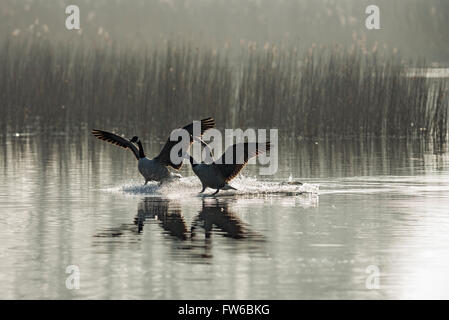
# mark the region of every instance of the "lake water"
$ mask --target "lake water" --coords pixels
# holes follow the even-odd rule
[[[179,182],[160,187],[154,184],[144,185],[131,152],[97,140],[89,135],[73,138],[66,136],[0,136],[0,299],[20,298],[69,299],[85,298],[106,299],[310,299],[449,298],[449,154],[447,148],[436,148],[419,141],[381,140],[361,143],[352,141],[290,141],[279,143],[279,170],[275,176],[258,176],[258,167],[250,164],[233,184],[240,192],[219,192],[217,197],[197,195],[202,187],[187,166],[182,169],[183,179]],[[79,269],[80,289],[68,289],[66,268],[72,264]],[[161,146],[158,142],[147,145],[147,155],[154,155]],[[375,285],[378,270],[379,288]]]

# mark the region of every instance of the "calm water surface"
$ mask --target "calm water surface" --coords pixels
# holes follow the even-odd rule
[[[237,193],[222,192],[216,197],[198,195],[200,184],[186,165],[181,172],[185,177],[181,182],[162,187],[152,184],[144,187],[131,153],[88,136],[74,139],[66,136],[0,136],[0,299],[16,298],[181,299],[249,299],[346,298],[449,298],[449,154],[446,149],[436,150],[422,143],[401,140],[364,143],[349,141],[293,141],[280,143],[279,170],[275,176],[257,176],[257,166],[248,166],[243,177],[233,182],[241,191]],[[74,264],[80,269],[80,290],[66,289],[66,268]],[[365,286],[371,267],[380,270],[380,288],[371,290]],[[154,155],[161,146],[157,141],[147,147],[147,155]],[[284,183],[289,180],[306,182],[306,187]],[[300,190],[311,191],[301,195]]]

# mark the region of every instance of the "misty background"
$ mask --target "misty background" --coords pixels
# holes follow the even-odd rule
[[[83,132],[90,126],[126,128],[149,134],[148,120],[157,127],[161,119],[178,124],[212,115],[224,127],[267,127],[285,129],[291,135],[305,137],[351,136],[419,136],[446,137],[448,129],[447,87],[444,79],[428,79],[425,75],[409,76],[410,68],[445,67],[449,60],[449,1],[435,0],[426,1],[408,0],[385,1],[319,0],[265,0],[227,1],[217,0],[79,1],[1,0],[0,5],[0,61],[2,65],[0,81],[1,107],[7,115],[0,120],[2,132],[30,132],[46,130],[77,130]],[[68,31],[65,26],[65,7],[71,4],[79,5],[82,29]],[[369,30],[365,27],[366,7],[373,4],[380,8],[380,30]]]
[[[447,26],[449,19],[449,1],[441,0],[396,0],[392,1],[380,0],[244,0],[145,0],[132,1],[110,0],[73,0],[69,1],[19,0],[1,0],[0,5],[0,34],[3,38],[13,35],[24,37],[30,35],[44,39],[73,41],[84,40],[93,45],[105,42],[125,46],[155,45],[159,40],[176,39],[191,40],[198,44],[205,44],[218,48],[225,46],[237,47],[242,42],[254,41],[256,45],[263,46],[267,43],[293,43],[304,50],[314,44],[328,45],[337,43],[349,45],[358,39],[366,39],[369,48],[377,42],[379,47],[385,46],[391,50],[396,48],[406,57],[422,57],[440,62],[448,62],[449,52],[449,34]],[[81,31],[68,31],[65,27],[65,7],[71,4],[79,5],[81,15]],[[366,7],[373,4],[380,8],[381,30],[369,30],[365,29]]]

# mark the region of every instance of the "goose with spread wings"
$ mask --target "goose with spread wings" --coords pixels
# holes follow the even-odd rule
[[[202,189],[200,193],[204,192],[207,187],[217,190],[213,195],[217,194],[221,189],[223,190],[236,189],[229,184],[230,181],[237,176],[246,165],[250,159],[270,150],[270,142],[260,143],[250,143],[246,142],[232,145],[225,152],[218,161],[214,161],[210,164],[202,163],[197,163],[190,154],[188,156],[193,170],[195,174],[200,180],[202,184]]]
[[[136,136],[129,140],[113,133],[101,130],[93,129],[92,134],[99,139],[116,145],[131,150],[138,161],[138,170],[145,179],[145,185],[150,181],[159,181],[159,182],[181,177],[180,175],[172,172],[168,169],[170,167],[179,171],[182,165],[182,160],[178,163],[173,163],[170,155],[173,147],[183,140],[180,135],[178,140],[173,141],[169,138],[162,149],[158,156],[152,159],[147,158],[145,155],[141,140]],[[192,144],[194,140],[202,141],[201,138],[205,131],[215,127],[215,120],[211,117],[201,120],[200,132],[194,134],[193,123],[192,123],[177,130],[184,129],[189,133],[190,137],[189,145],[182,148],[185,150]],[[180,150],[177,155],[183,155]]]

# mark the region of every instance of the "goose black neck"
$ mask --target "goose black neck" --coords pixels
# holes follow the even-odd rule
[[[192,168],[196,167],[198,164],[193,158],[190,154],[189,157],[189,158]]]
[[[140,140],[137,141],[139,152],[139,158],[145,158],[144,150]]]

